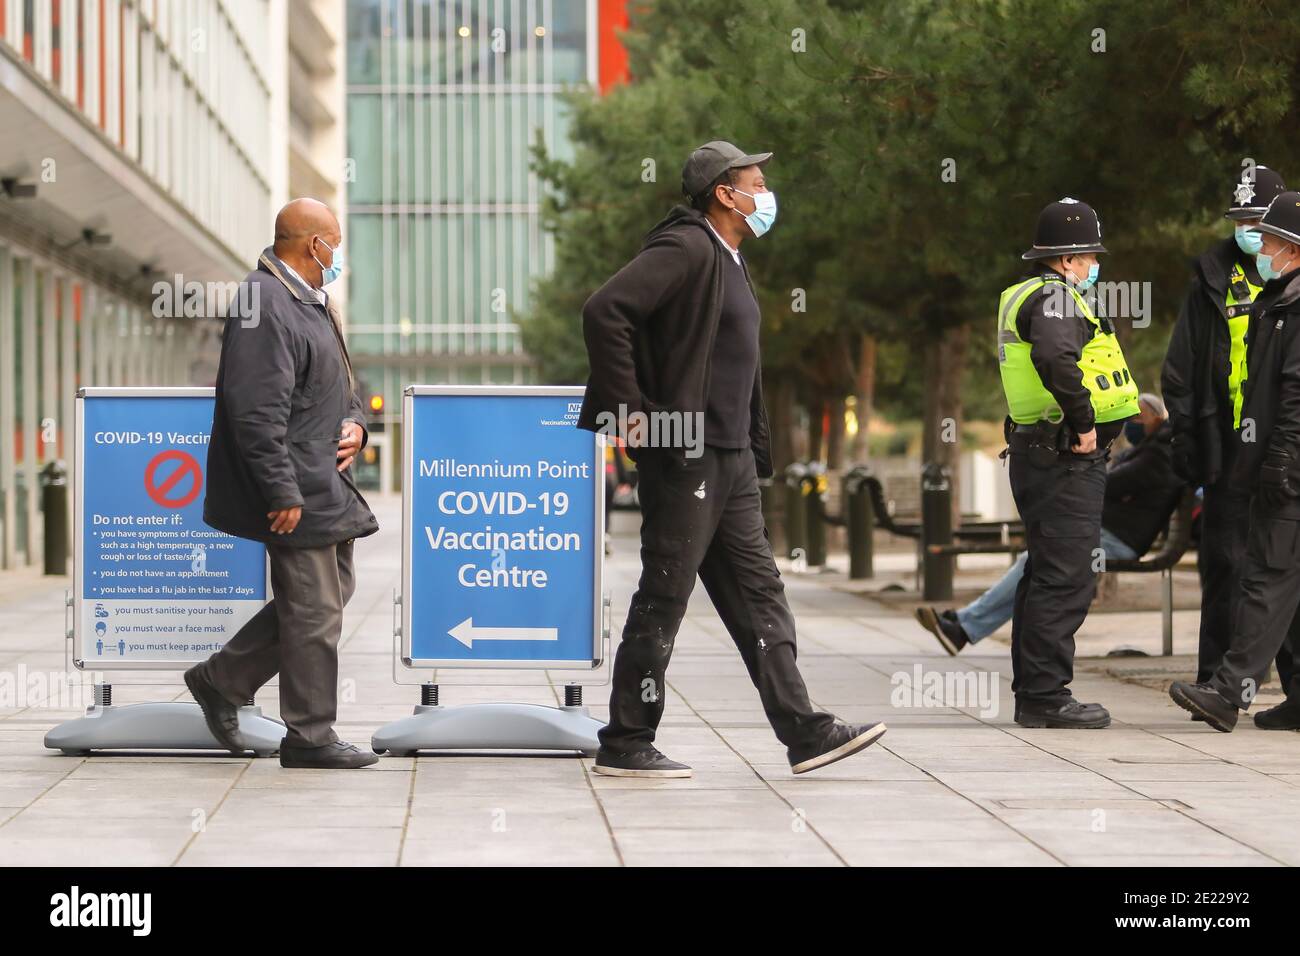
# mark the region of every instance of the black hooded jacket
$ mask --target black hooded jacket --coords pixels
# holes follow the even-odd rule
[[[589,298],[583,309],[583,328],[591,372],[578,423],[580,428],[600,430],[603,416],[618,417],[622,405],[625,414],[667,411],[704,416],[708,399],[711,356],[722,310],[724,250],[714,239],[701,212],[678,205],[649,233],[639,253]],[[756,374],[751,398],[750,439],[759,478],[772,476],[769,428],[761,390],[761,375]],[[629,448],[629,454],[635,461],[639,449]]]
[[[1247,366],[1250,372],[1243,385],[1242,427],[1238,435],[1238,451],[1231,476],[1232,485],[1251,495],[1258,489],[1261,468],[1271,452],[1278,451],[1291,457],[1289,484],[1300,489],[1300,269],[1295,269],[1265,284],[1252,306],[1247,336]],[[1276,517],[1300,518],[1300,498],[1292,498],[1287,504],[1272,513]]]
[[[1229,465],[1224,453],[1233,450],[1233,409],[1228,393],[1231,342],[1227,322],[1226,299],[1232,267],[1240,260],[1251,281],[1259,282],[1253,259],[1242,253],[1231,237],[1211,246],[1193,262],[1193,275],[1176,322],[1162,370],[1162,390],[1173,432],[1180,443],[1186,441],[1195,451],[1192,478],[1201,484],[1217,484]]]
[[[1102,519],[1102,526],[1132,548],[1140,556],[1147,552],[1158,535],[1165,527],[1182,494],[1185,483],[1175,475],[1172,465],[1170,446],[1172,431],[1167,420],[1141,441],[1121,451],[1113,460],[1108,471]]]

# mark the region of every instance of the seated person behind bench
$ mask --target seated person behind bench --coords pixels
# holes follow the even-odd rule
[[[1145,553],[1166,525],[1181,496],[1182,484],[1173,471],[1170,441],[1172,433],[1163,401],[1153,393],[1139,395],[1140,414],[1125,425],[1125,433],[1132,445],[1118,454],[1108,471],[1100,541],[1107,560],[1133,560]],[[980,597],[963,608],[939,611],[927,605],[915,609],[918,622],[932,632],[951,656],[967,645],[976,643],[1011,620],[1017,587],[1024,570],[1026,555],[1022,552],[1004,576]]]

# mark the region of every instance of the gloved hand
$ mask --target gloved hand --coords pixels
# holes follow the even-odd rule
[[[1293,456],[1288,452],[1277,449],[1269,449],[1261,468],[1258,495],[1263,505],[1270,510],[1278,510],[1295,498],[1300,491],[1291,483],[1290,478]]]
[[[1190,485],[1198,485],[1202,483],[1200,455],[1200,451],[1194,438],[1187,432],[1174,433],[1171,443],[1172,466],[1177,476]]]

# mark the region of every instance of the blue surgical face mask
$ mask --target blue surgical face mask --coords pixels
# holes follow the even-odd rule
[[[1125,423],[1123,431],[1126,438],[1131,445],[1136,445],[1142,441],[1146,436],[1145,428],[1141,421],[1135,420],[1131,420]]]
[[[1237,225],[1233,234],[1237,245],[1242,252],[1249,255],[1258,255],[1262,246],[1262,237],[1258,230],[1248,226]]]
[[[1261,278],[1267,281],[1278,278],[1282,273],[1280,269],[1274,265],[1273,261],[1277,254],[1271,255],[1266,255],[1261,252],[1256,257],[1256,261],[1257,269]],[[1289,268],[1290,261],[1286,264]]]
[[[1087,277],[1074,283],[1074,288],[1081,293],[1085,292],[1095,284],[1099,275],[1099,264],[1093,263],[1089,268]]]
[[[312,242],[319,241],[331,249],[332,257],[331,266],[325,267],[313,253],[313,258],[322,269],[322,286],[327,285],[337,280],[341,276],[345,262],[341,241],[338,247],[331,247],[317,236]]]
[[[732,191],[753,199],[756,207],[754,213],[744,214],[737,209],[733,210],[743,216],[756,238],[765,234],[772,226],[775,221],[777,213],[777,204],[775,195],[770,192],[766,192],[755,194],[746,193],[732,187]]]

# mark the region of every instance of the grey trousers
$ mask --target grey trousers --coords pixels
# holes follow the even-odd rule
[[[285,745],[301,747],[322,747],[339,739],[332,730],[337,713],[338,646],[341,638],[343,609],[354,591],[353,542],[315,548],[299,548],[267,544],[273,599],[250,620],[204,665],[208,678],[231,704],[243,705],[278,672],[280,676],[280,715],[286,726]]]

